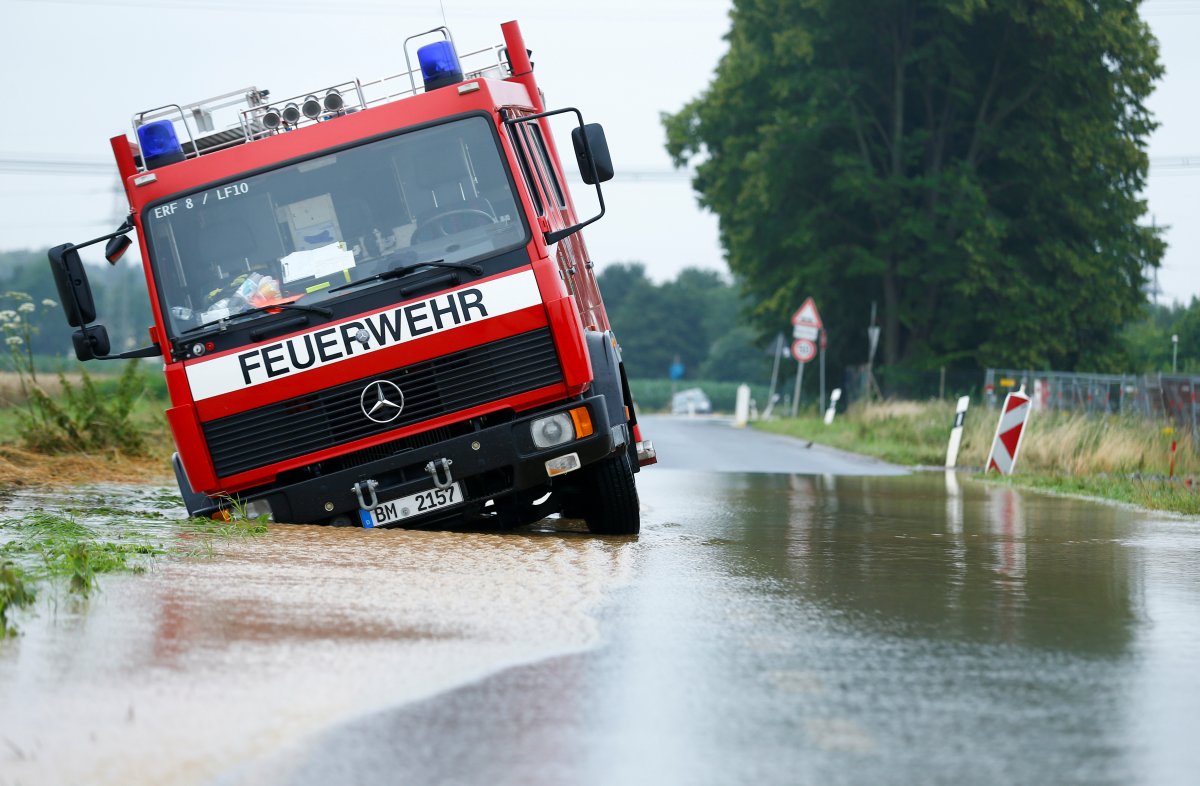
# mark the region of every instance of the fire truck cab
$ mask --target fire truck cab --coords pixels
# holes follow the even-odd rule
[[[162,356],[171,405],[166,413],[177,449],[173,466],[190,515],[219,515],[233,505],[280,522],[422,526],[467,518],[515,526],[555,513],[585,520],[595,534],[634,534],[640,529],[635,473],[655,460],[654,448],[640,433],[617,341],[611,330],[580,230],[605,212],[600,184],[614,175],[603,130],[572,109],[546,110],[519,27],[502,24],[504,44],[459,57],[446,27],[405,40],[405,61],[415,47],[418,66],[377,82],[345,81],[278,101],[254,86],[195,104],[160,107],[134,115],[134,140],[122,134],[110,140],[130,205],[130,217],[116,233],[50,250],[50,262],[80,360]],[[146,348],[114,354],[96,311],[78,249],[107,240],[106,257],[113,263],[129,245],[136,230],[155,321]],[[548,120],[557,114],[576,120],[570,150],[584,183],[595,187],[600,213],[578,217]]]

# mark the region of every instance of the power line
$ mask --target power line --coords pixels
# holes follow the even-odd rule
[[[0,172],[20,174],[88,175],[101,175],[113,177],[117,175],[115,164],[101,159],[58,159],[40,156],[26,158],[0,155]]]
[[[103,159],[58,159],[46,154],[36,154],[26,157],[0,153],[0,173],[23,174],[117,177],[116,165]],[[694,175],[694,171],[686,169],[643,167],[619,168],[614,179],[620,182],[637,182],[642,183],[690,181]],[[1150,158],[1150,175],[1200,175],[1200,155],[1183,155],[1179,156],[1155,156]],[[578,175],[568,171],[568,179],[579,180]]]

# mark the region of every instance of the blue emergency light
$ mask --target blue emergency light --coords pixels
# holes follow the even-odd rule
[[[172,121],[164,119],[148,123],[138,127],[137,132],[143,162],[148,170],[164,165],[182,161],[185,157]]]
[[[461,66],[452,42],[448,40],[433,43],[420,47],[417,53],[426,92],[464,81]]]

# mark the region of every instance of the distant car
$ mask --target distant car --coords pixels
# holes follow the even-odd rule
[[[712,412],[712,405],[710,400],[703,390],[698,388],[692,388],[677,392],[672,396],[671,408],[672,414],[708,414]]]

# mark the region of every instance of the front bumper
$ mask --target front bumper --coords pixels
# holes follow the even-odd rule
[[[382,502],[433,488],[435,480],[426,468],[432,462],[441,465],[441,459],[448,459],[453,481],[463,483],[468,506],[547,484],[546,460],[576,452],[583,467],[627,447],[630,437],[625,423],[613,423],[604,394],[596,394],[524,415],[511,421],[443,441],[433,446],[410,449],[376,461],[284,485],[252,490],[238,495],[242,503],[267,502],[276,522],[314,523],[344,514],[355,518],[360,506],[355,487],[375,480],[375,495]],[[593,435],[547,449],[534,448],[530,435],[530,421],[582,405],[587,405],[593,426]]]

